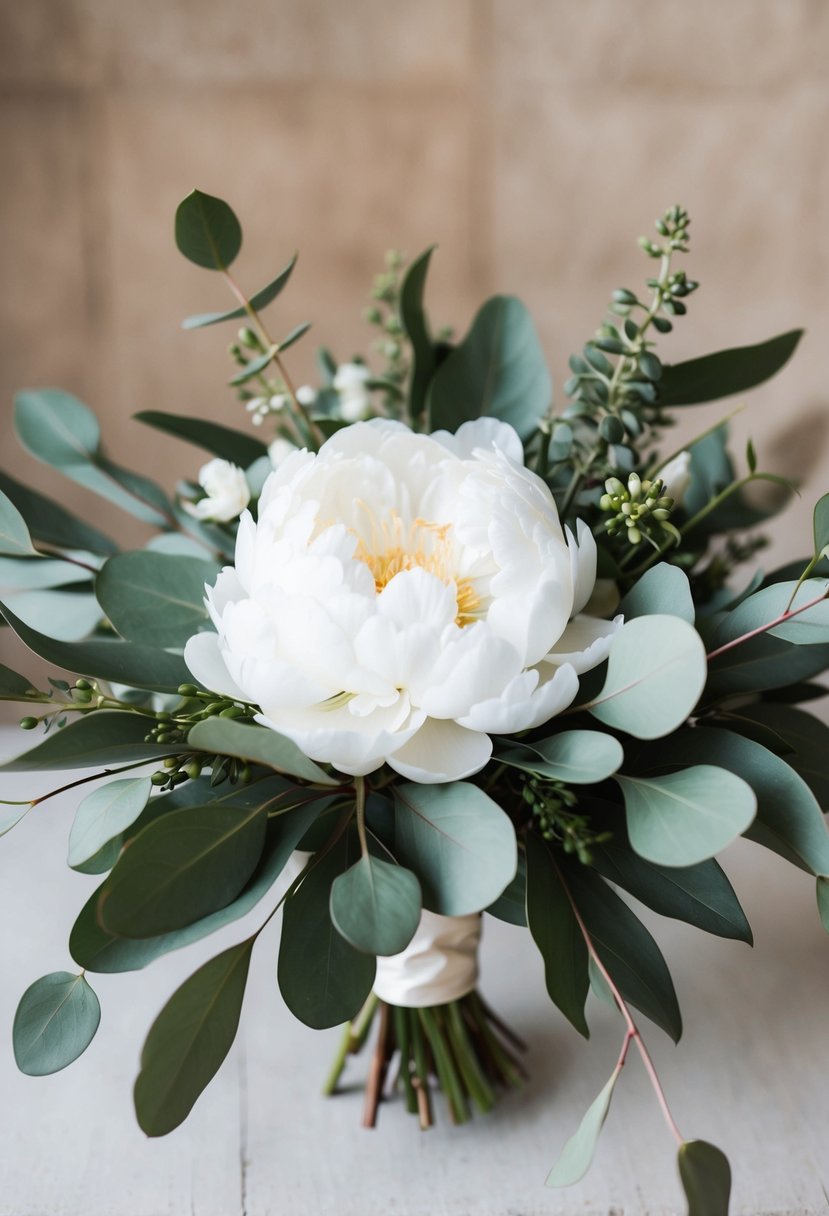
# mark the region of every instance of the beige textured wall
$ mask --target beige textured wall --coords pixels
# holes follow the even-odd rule
[[[3,463],[100,520],[102,504],[20,455],[12,441],[10,394],[21,385],[57,384],[75,391],[99,411],[110,451],[167,483],[198,466],[197,450],[171,442],[165,446],[129,418],[138,409],[159,408],[242,422],[244,415],[227,388],[226,330],[180,331],[183,314],[226,304],[222,283],[184,262],[171,242],[175,203],[194,185],[229,199],[243,219],[247,238],[238,269],[251,290],[263,284],[297,247],[300,264],[273,325],[283,331],[308,318],[315,326],[292,362],[302,378],[316,338],[345,356],[367,343],[360,308],[386,246],[414,252],[439,241],[430,291],[433,317],[463,330],[478,301],[494,290],[521,294],[534,312],[559,384],[570,352],[593,332],[612,287],[637,284],[646,266],[634,240],[668,204],[680,200],[693,214],[691,273],[703,282],[688,318],[662,348],[667,359],[752,340],[804,323],[810,330],[794,363],[775,383],[752,396],[752,409],[735,424],[782,472],[808,474],[807,492],[776,533],[776,552],[808,548],[810,500],[829,487],[827,417],[829,232],[827,156],[829,5],[825,0],[469,0],[238,0],[1,0],[0,9],[0,119],[4,173],[0,313]],[[695,413],[690,426],[705,426],[720,408]]]

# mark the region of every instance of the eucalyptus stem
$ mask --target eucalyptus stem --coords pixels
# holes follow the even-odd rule
[[[795,617],[826,600],[829,595],[829,588],[820,595],[803,605],[795,609],[787,609],[776,618],[724,644],[713,651],[708,653],[706,657],[709,662],[740,645]]]

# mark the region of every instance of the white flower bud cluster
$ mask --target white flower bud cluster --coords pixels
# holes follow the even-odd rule
[[[350,362],[339,365],[333,381],[333,386],[339,396],[340,415],[345,422],[352,423],[366,420],[372,413],[371,393],[367,383],[371,378],[371,371],[364,363]]]

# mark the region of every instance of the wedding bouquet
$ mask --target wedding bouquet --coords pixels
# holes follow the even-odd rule
[[[677,409],[743,392],[778,372],[797,346],[798,332],[674,365],[655,353],[698,285],[675,262],[688,251],[689,215],[673,206],[640,243],[654,270],[643,291],[615,290],[606,321],[575,357],[558,406],[531,317],[518,299],[498,295],[484,303],[462,341],[429,326],[423,299],[431,249],[409,264],[393,253],[375,284],[366,320],[380,331],[373,362],[318,353],[319,384],[294,387],[288,353],[309,325],[274,340],[261,315],[289,283],[294,259],[263,289],[249,296],[230,273],[243,236],[236,216],[225,202],[196,191],[180,204],[174,229],[181,253],[224,278],[237,302],[231,310],[188,317],[185,329],[240,321],[231,380],[255,429],[150,411],[138,421],[203,448],[212,458],[169,493],[105,455],[95,415],[72,395],[52,389],[23,391],[16,402],[16,431],[27,452],[147,524],[154,535],[133,551],[7,474],[0,475],[0,579],[3,616],[26,646],[65,673],[43,689],[0,667],[0,696],[28,704],[21,726],[46,736],[3,771],[85,770],[76,781],[22,803],[2,803],[1,832],[59,791],[79,790],[67,861],[77,871],[105,876],[71,927],[69,949],[81,973],[54,972],[26,989],[14,1020],[14,1054],[22,1071],[40,1076],[68,1065],[93,1039],[101,1014],[88,974],[136,970],[262,907],[261,927],[199,968],[174,992],[149,1031],[135,1087],[136,1118],[148,1136],[164,1135],[183,1121],[233,1044],[252,952],[263,926],[283,907],[277,981],[289,1009],[310,1027],[346,1026],[326,1089],[334,1090],[347,1059],[374,1036],[364,1122],[373,1124],[390,1067],[408,1108],[428,1127],[439,1091],[457,1123],[522,1077],[519,1041],[477,992],[477,945],[483,912],[528,929],[543,958],[550,999],[583,1036],[589,989],[619,1009],[622,1046],[610,1078],[551,1169],[549,1185],[569,1185],[585,1173],[630,1046],[639,1052],[679,1151],[679,1171],[692,1214],[727,1212],[731,1171],[720,1149],[677,1130],[633,1010],[678,1040],[682,1021],[668,965],[626,897],[721,937],[751,942],[751,929],[715,854],[743,834],[817,877],[818,910],[829,928],[829,837],[825,828],[827,728],[802,706],[825,692],[815,678],[829,666],[829,494],[816,504],[811,552],[779,570],[742,572],[762,543],[756,530],[769,515],[745,493],[752,482],[783,480],[761,469],[751,443],[739,471],[728,451],[725,421],[673,453],[663,443]]]

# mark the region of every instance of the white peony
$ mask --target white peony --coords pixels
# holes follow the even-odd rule
[[[284,437],[278,436],[268,445],[268,454],[272,467],[275,469],[289,456],[298,450],[297,445]]]
[[[418,783],[452,781],[476,773],[492,753],[490,734],[508,734],[538,726],[568,707],[578,690],[578,675],[605,659],[617,623],[580,615],[595,583],[596,547],[588,527],[579,523],[577,540],[561,527],[553,497],[543,481],[524,467],[521,443],[513,428],[492,418],[465,423],[456,434],[418,435],[398,423],[378,419],[340,430],[315,454],[302,450],[286,458],[264,484],[257,523],[246,513],[239,526],[235,568],[224,568],[206,600],[217,633],[200,633],[187,642],[184,660],[205,687],[262,707],[257,720],[295,741],[307,756],[353,775],[364,775],[385,764]]]
[[[361,363],[352,362],[339,365],[332,384],[339,396],[339,411],[342,418],[349,423],[353,423],[364,420],[371,414],[371,395],[366,383],[371,377],[370,369]]]
[[[183,502],[184,510],[198,520],[207,521],[227,522],[234,519],[244,511],[250,500],[250,491],[244,470],[228,461],[216,458],[204,465],[200,470],[198,480],[205,492],[205,497],[197,502]]]

